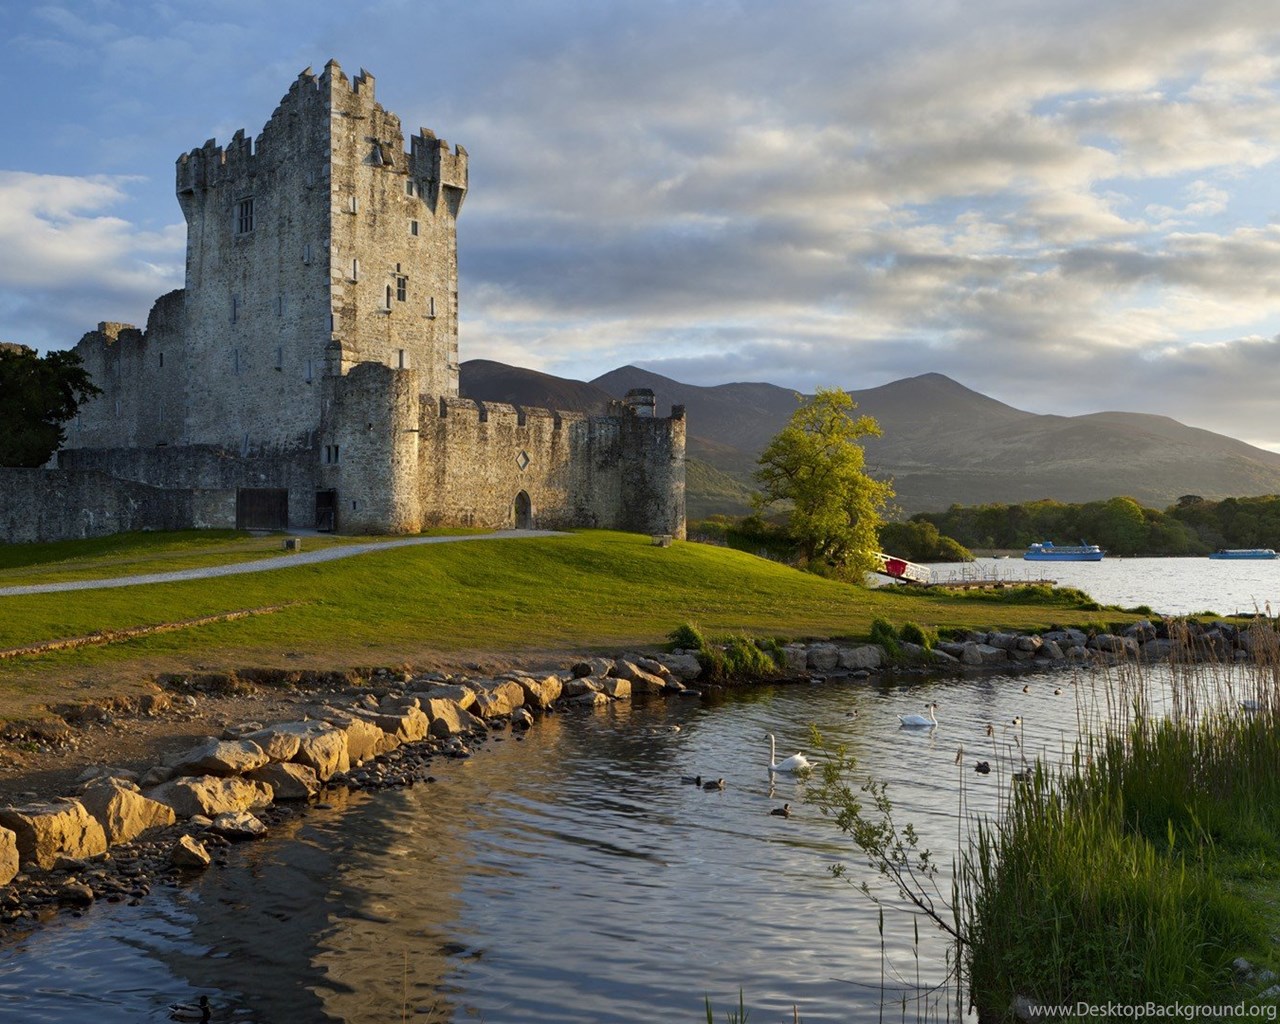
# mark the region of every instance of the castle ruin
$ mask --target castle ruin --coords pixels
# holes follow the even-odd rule
[[[75,346],[101,393],[69,425],[56,470],[14,471],[38,482],[11,487],[0,535],[16,541],[92,535],[126,529],[187,527],[318,528],[350,533],[413,533],[432,526],[523,527],[592,526],[684,536],[684,414],[658,417],[650,395],[631,395],[600,416],[475,401],[458,397],[457,218],[468,188],[468,154],[421,128],[406,147],[399,119],[375,101],[373,77],[364,71],[350,80],[332,60],[319,75],[303,70],[255,140],[238,131],[224,147],[211,140],[176,161],[176,193],[188,227],[184,288],[157,300],[144,329],[104,322]],[[51,516],[48,505],[69,500],[79,504]]]

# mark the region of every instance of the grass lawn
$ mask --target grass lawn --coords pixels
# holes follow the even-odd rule
[[[687,543],[655,548],[647,537],[602,531],[556,536],[397,548],[332,562],[215,579],[102,590],[0,598],[0,650],[91,633],[180,621],[245,609],[286,606],[272,613],[68,651],[0,660],[0,719],[38,700],[64,699],[67,689],[127,687],[158,671],[212,670],[245,667],[341,668],[408,663],[430,665],[435,658],[478,652],[594,651],[661,644],[674,626],[693,620],[711,637],[736,632],[792,637],[865,637],[875,616],[934,627],[1018,628],[1096,621],[1100,613],[1042,603],[988,602],[975,597],[907,595],[902,588],[873,591],[819,578],[734,550]],[[79,542],[55,546],[42,563],[32,547],[4,549],[5,565],[34,579],[47,568],[82,578],[120,574],[120,565],[146,565],[144,572],[227,560],[224,555],[253,556],[234,535],[205,533]],[[153,540],[157,562],[147,561],[148,540]]]

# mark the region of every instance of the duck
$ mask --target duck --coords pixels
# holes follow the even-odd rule
[[[900,727],[925,728],[935,728],[938,724],[935,712],[937,707],[936,703],[931,703],[924,706],[929,713],[928,717],[919,714],[899,715]]]
[[[983,760],[976,763],[974,769],[976,773],[984,775],[990,774],[991,768],[988,761]]]
[[[702,784],[702,788],[707,791],[722,790],[726,789],[726,784],[724,778],[718,778],[720,779],[707,781]]]
[[[789,818],[791,815],[791,811],[789,803],[785,803],[782,807],[770,809],[770,816],[777,816],[785,818]]]
[[[703,781],[701,775],[695,776],[681,776],[681,784],[689,784],[697,786],[701,786]]]
[[[808,771],[812,768],[812,764],[801,751],[780,762],[776,762],[776,743],[774,734],[768,733],[771,747],[769,769],[769,773],[803,773]]]
[[[204,1024],[211,1020],[211,1010],[207,995],[201,995],[197,1003],[179,1003],[171,1004],[169,1008],[170,1014],[170,1019],[183,1022],[196,1022],[196,1024]]]
[[[1061,695],[1063,691],[1062,691],[1061,687],[1056,687],[1053,692],[1055,696]]]
[[[1021,691],[1025,694],[1030,694],[1031,690],[1029,684],[1025,684]]]

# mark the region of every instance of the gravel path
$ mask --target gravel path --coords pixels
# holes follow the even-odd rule
[[[415,537],[300,552],[244,563],[111,578],[5,587],[0,588],[0,597],[38,594],[56,592],[101,589],[201,579],[272,570],[300,565],[332,561],[372,552],[413,545],[558,536],[564,535],[556,531],[536,530],[506,530],[485,534],[450,536]]]

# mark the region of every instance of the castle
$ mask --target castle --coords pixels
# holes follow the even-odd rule
[[[348,533],[411,533],[430,526],[529,527],[593,526],[684,536],[684,410],[657,417],[651,394],[632,394],[599,416],[474,401],[458,397],[457,218],[468,188],[468,154],[421,128],[406,148],[399,119],[375,101],[373,77],[363,71],[351,79],[331,60],[319,75],[303,70],[255,140],[238,131],[224,148],[211,140],[177,159],[176,192],[188,227],[184,288],[157,300],[144,329],[104,322],[75,346],[101,392],[69,425],[56,470],[5,472],[63,474],[20,486],[0,535],[17,541],[174,526],[317,527]],[[23,520],[23,487],[56,491],[45,506],[72,504],[59,524],[46,511],[42,527]]]

